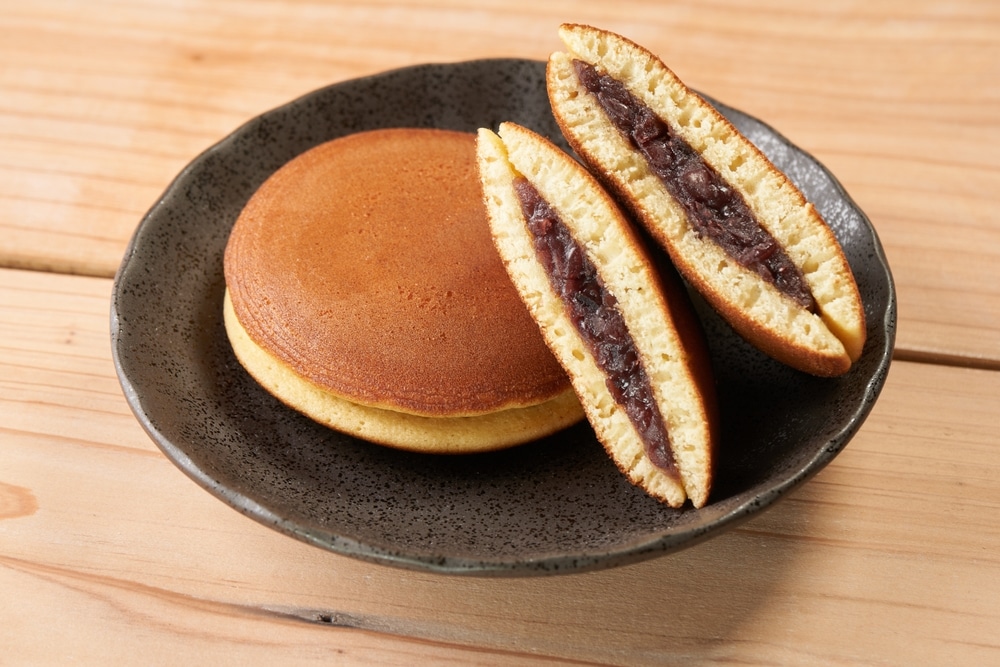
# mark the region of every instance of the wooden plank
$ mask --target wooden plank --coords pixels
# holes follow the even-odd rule
[[[356,615],[335,610],[352,606],[330,587],[315,595],[298,586],[317,576],[331,586],[342,577],[357,577],[345,594],[365,597],[364,569],[333,573],[327,555],[276,535],[222,507],[173,469],[145,436],[126,406],[111,368],[107,324],[108,279],[0,270],[0,592],[0,643],[4,664],[132,664],[139,655],[145,664],[300,664],[326,658],[341,664],[429,665],[574,664],[563,659],[533,655],[515,646],[482,650],[448,640],[435,640],[431,632],[408,632],[409,620],[371,615],[379,606]],[[253,557],[254,564],[246,571],[243,550],[260,538],[273,543]],[[290,586],[307,596],[292,603],[284,594],[271,595]],[[225,536],[209,550],[201,549],[208,533]],[[196,563],[213,561],[210,583]],[[174,502],[187,495],[196,505]],[[217,526],[199,523],[221,519]]]
[[[894,363],[883,395],[857,437],[825,471],[767,512],[730,532],[677,554],[608,571],[543,578],[478,579],[402,571],[337,556],[278,534],[238,514],[195,486],[159,453],[132,418],[115,380],[108,342],[107,279],[4,270],[0,272],[0,531],[0,641],[10,662],[120,662],[138,654],[163,659],[286,664],[327,657],[392,664],[470,664],[592,662],[604,664],[989,664],[1000,660],[1000,526],[1000,451],[996,446],[1000,372],[900,362]]]
[[[899,288],[901,359],[928,359],[1000,369],[1000,287],[987,277],[1000,258],[1000,220],[994,214],[1000,176],[1000,5],[970,0],[953,3],[901,0],[862,4],[840,0],[807,7],[793,0],[668,4],[645,1],[575,3],[572,12],[543,3],[430,3],[190,2],[181,7],[109,0],[86,3],[43,0],[6,7],[0,16],[0,196],[0,266],[111,276],[138,221],[179,170],[200,152],[255,115],[331,82],[410,64],[502,56],[543,58],[558,45],[554,27],[565,19],[588,22],[618,30],[657,51],[690,84],[763,119],[826,163],[871,217],[886,246]]]

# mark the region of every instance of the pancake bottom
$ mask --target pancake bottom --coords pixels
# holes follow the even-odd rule
[[[224,305],[224,318],[227,334],[238,360],[258,383],[285,404],[322,424],[356,437],[401,449],[433,453],[467,453],[491,451],[527,442],[552,434],[581,420],[584,413],[571,387],[554,398],[534,406],[508,409],[471,417],[426,417],[358,404],[337,396],[297,374],[286,364],[260,347],[252,340],[235,315],[230,297],[227,289]]]

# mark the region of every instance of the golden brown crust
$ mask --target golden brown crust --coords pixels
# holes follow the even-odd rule
[[[490,239],[476,173],[474,135],[440,130],[392,129],[354,134],[320,145],[291,161],[264,183],[248,203],[233,229],[225,255],[225,273],[236,316],[254,341],[301,376],[330,393],[359,404],[427,416],[465,416],[542,403],[569,391],[569,383],[511,286]]]
[[[670,506],[680,506],[688,496],[696,507],[704,506],[710,493],[716,423],[714,387],[707,350],[696,318],[679,283],[669,283],[670,273],[658,273],[642,242],[612,200],[585,169],[542,137],[518,125],[503,123],[498,136],[487,130],[479,130],[479,167],[494,242],[513,281],[549,345],[567,371],[596,434],[615,463],[631,481]],[[527,178],[559,216],[596,267],[602,283],[614,297],[652,384],[654,397],[664,417],[681,478],[677,479],[654,466],[647,455],[640,435],[607,388],[605,377],[569,316],[567,308],[553,288],[537,256],[512,184],[519,175]]]
[[[809,373],[830,377],[846,372],[861,353],[865,337],[864,313],[858,291],[846,259],[830,229],[784,174],[778,170],[720,114],[686,86],[651,52],[616,34],[586,26],[566,24],[559,31],[570,52],[553,54],[548,64],[547,83],[554,114],[569,143],[666,249],[678,270],[735,329],[755,345],[778,360]],[[821,311],[816,317],[779,293],[777,289],[728,257],[717,245],[695,234],[681,209],[643,159],[614,128],[590,93],[579,84],[572,61],[577,58],[616,78],[700,153],[734,187],[741,191],[758,219],[802,270]]]

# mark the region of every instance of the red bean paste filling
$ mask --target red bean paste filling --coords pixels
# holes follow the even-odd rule
[[[647,456],[656,467],[675,478],[679,478],[664,420],[653,395],[650,380],[636,350],[635,344],[616,305],[618,301],[603,285],[593,264],[573,238],[568,228],[531,183],[520,177],[514,180],[514,188],[533,240],[535,250],[557,294],[567,306],[571,320],[592,353],[599,368],[606,375],[606,385],[617,403],[623,408],[642,439]]]
[[[801,272],[771,235],[761,227],[741,194],[727,184],[715,170],[681,137],[671,132],[667,124],[650,109],[630,93],[621,82],[581,61],[573,60],[579,81],[587,91],[593,94],[612,123],[634,148],[643,154],[652,170],[683,208],[693,228],[699,236],[711,239],[739,264],[755,272],[797,303],[813,313],[817,312],[816,304]]]

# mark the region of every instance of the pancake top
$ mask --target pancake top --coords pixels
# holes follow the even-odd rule
[[[317,385],[353,402],[412,413],[436,416],[470,415],[540,403],[568,390],[570,385],[520,300],[491,241],[475,163],[475,136],[467,133],[425,129],[385,129],[349,135],[312,148],[278,170],[253,195],[234,226],[225,252],[225,276],[237,318],[258,345]]]

